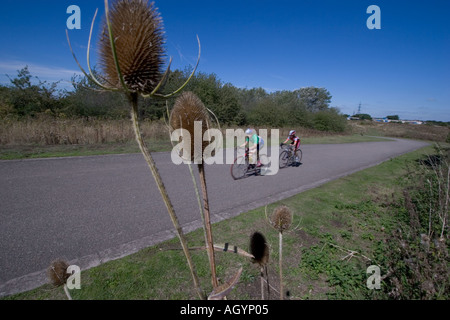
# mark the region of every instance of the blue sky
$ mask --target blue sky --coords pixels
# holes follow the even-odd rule
[[[202,41],[202,56],[198,71],[216,74],[221,81],[243,88],[262,87],[268,91],[291,90],[309,86],[326,87],[333,97],[331,105],[348,114],[356,112],[360,103],[363,112],[376,117],[398,115],[403,119],[412,119],[450,121],[450,0],[411,1],[385,0],[280,0],[276,1],[256,0],[229,0],[225,1],[207,0],[160,0],[155,2],[164,21],[167,55],[173,57],[173,69],[183,69],[187,66],[195,64],[198,52],[196,36]],[[71,4],[81,8],[81,30],[70,30],[69,34],[75,51],[82,65],[86,67],[86,50],[90,25],[96,8],[100,9],[93,38],[97,39],[99,23],[104,12],[104,0],[67,0],[19,1],[1,0],[0,5],[0,83],[6,84],[10,82],[5,75],[15,76],[18,70],[28,65],[32,75],[51,82],[62,80],[68,87],[71,76],[80,71],[73,59],[66,41],[66,23],[70,15],[66,11]],[[366,22],[371,15],[365,12],[370,5],[377,5],[381,10],[381,29],[368,30]],[[94,40],[92,60],[94,64],[96,60]]]

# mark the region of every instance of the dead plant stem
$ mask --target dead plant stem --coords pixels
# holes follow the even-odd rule
[[[197,165],[198,167],[203,195],[203,199],[204,217],[205,215],[204,222],[204,226],[206,234],[207,248],[208,256],[210,264],[211,271],[212,285],[215,290],[218,286],[218,282],[216,272],[215,260],[214,245],[213,239],[211,222],[210,215],[209,202],[207,190],[205,171],[204,164],[202,163]]]
[[[137,94],[131,94],[129,98],[132,106],[132,111],[131,115],[136,138],[140,149],[150,169],[165,204],[181,244],[188,263],[195,287],[200,299],[204,300],[207,298],[201,289],[197,273],[189,251],[187,241],[177,217],[174,209],[166,189],[153,159],[143,139],[140,129],[138,117],[138,98]]]
[[[283,291],[284,293],[283,280],[283,276],[282,261],[283,257],[282,256],[283,238],[283,236],[282,232],[279,232],[279,264],[280,282],[280,300],[284,300]]]

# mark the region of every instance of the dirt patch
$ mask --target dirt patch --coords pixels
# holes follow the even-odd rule
[[[300,246],[303,247],[310,247],[315,245],[319,243],[321,241],[320,240],[310,235],[303,230],[297,230],[296,229],[295,234],[298,238]]]
[[[263,286],[264,290],[264,300],[280,300],[280,295],[279,290],[280,286],[279,279],[279,274],[269,266],[266,274],[264,274]],[[236,288],[236,295],[243,297],[250,300],[261,300],[262,295],[261,292],[262,289],[260,273],[258,271],[258,275],[251,282],[243,283]],[[289,290],[288,288],[285,290]]]

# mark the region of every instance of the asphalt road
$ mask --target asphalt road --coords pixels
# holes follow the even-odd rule
[[[141,154],[130,154],[72,158],[0,161],[0,296],[7,295],[31,289],[46,282],[45,270],[54,259],[62,258],[84,269],[128,255],[144,248],[174,237],[173,227],[152,176]],[[329,181],[375,165],[397,156],[425,146],[424,142],[396,139],[392,141],[331,145],[304,145],[302,165],[281,170],[274,176],[253,176],[246,179],[235,181],[230,177],[230,165],[208,165],[206,169],[209,197],[214,223],[320,185]],[[169,153],[155,153],[154,157],[185,232],[201,227],[201,221],[190,174],[187,165],[173,165]]]

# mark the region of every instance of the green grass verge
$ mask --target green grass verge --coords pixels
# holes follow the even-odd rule
[[[338,135],[319,137],[309,137],[302,139],[302,144],[331,144],[348,143],[371,142],[389,141],[391,139],[387,138],[381,137],[356,134],[354,135]]]
[[[114,154],[125,154],[138,153],[140,152],[139,148],[135,142],[130,142],[126,143],[114,143],[102,144],[80,145],[54,145],[46,146],[36,145],[14,146],[0,146],[0,160],[13,160],[22,159],[45,158],[62,157],[85,156],[90,156]],[[147,142],[151,152],[162,152],[171,150],[172,146],[169,141],[157,140],[148,140]]]
[[[397,226],[399,214],[405,214],[399,205],[403,188],[402,181],[408,169],[425,154],[433,154],[433,149],[428,147],[388,161],[377,166],[328,183],[315,189],[304,192],[285,200],[244,213],[237,217],[213,225],[215,242],[232,244],[249,251],[249,239],[253,232],[258,231],[265,235],[270,248],[270,257],[268,268],[272,299],[278,299],[279,278],[278,273],[278,234],[268,223],[265,217],[265,209],[270,214],[279,204],[287,205],[294,213],[293,228],[284,234],[283,255],[284,285],[291,299],[358,299],[387,298],[381,291],[369,290],[366,286],[368,266],[379,264],[382,275],[388,271],[383,268],[383,254],[387,249],[385,241]],[[197,299],[187,265],[177,239],[173,239],[118,260],[112,261],[82,272],[81,277],[82,290],[72,290],[73,299],[93,300],[116,299],[134,300],[145,299],[162,299],[166,300]],[[223,281],[229,278],[242,266],[243,272],[239,283],[230,295],[230,299],[260,299],[260,269],[246,258],[229,253],[216,252],[218,278]],[[48,284],[34,290],[4,298],[14,300],[65,299],[64,290]],[[203,289],[208,293],[212,290],[207,256],[204,251],[193,251],[193,257]],[[193,247],[205,245],[203,231],[198,230],[187,235],[189,245]]]
[[[50,145],[48,146],[36,145],[16,146],[0,145],[0,160],[11,160],[22,159],[45,158],[81,156],[89,156],[113,154],[122,154],[139,153],[140,151],[136,143],[134,142],[122,143],[94,144],[90,145]],[[338,136],[314,137],[309,137],[302,140],[302,144],[328,144],[349,143],[362,142],[385,141],[387,139],[356,135],[336,135]],[[148,140],[147,144],[151,152],[167,152],[171,151],[173,147],[169,140]],[[270,147],[270,138],[268,144]]]

